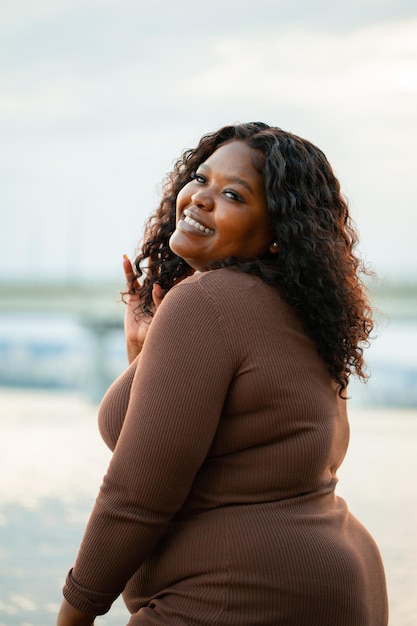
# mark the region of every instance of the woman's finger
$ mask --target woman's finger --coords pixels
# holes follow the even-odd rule
[[[136,274],[133,268],[132,263],[127,255],[123,255],[123,268],[126,280],[127,285],[129,292],[132,288],[136,288],[138,285],[137,280],[135,280]]]
[[[127,282],[133,278],[134,274],[133,267],[131,262],[128,256],[126,254],[124,255],[123,256],[123,268]]]

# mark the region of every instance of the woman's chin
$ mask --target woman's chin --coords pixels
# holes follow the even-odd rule
[[[181,245],[181,238],[182,237],[178,236],[177,231],[174,231],[174,232],[171,236],[168,243],[169,247],[173,253],[182,258],[183,258],[182,252],[184,247],[184,246]]]
[[[187,256],[189,256],[190,248],[189,242],[184,237],[182,233],[176,230],[171,236],[169,240],[169,246],[172,252],[187,261]]]

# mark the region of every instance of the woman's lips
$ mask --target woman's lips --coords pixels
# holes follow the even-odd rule
[[[209,228],[202,224],[193,217],[191,216],[189,211],[186,209],[183,214],[183,216],[182,221],[191,226],[200,232],[209,235],[214,234],[215,231]]]

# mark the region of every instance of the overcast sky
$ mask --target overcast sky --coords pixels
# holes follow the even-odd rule
[[[337,173],[361,234],[360,251],[383,278],[417,278],[417,5],[415,0],[353,0],[340,3],[333,0],[214,0],[196,3],[181,0],[0,0],[0,280],[44,279],[75,280],[118,278],[123,253],[132,254],[146,218],[157,204],[160,182],[179,154],[196,143],[200,135],[234,121],[261,120],[306,137],[323,149]]]

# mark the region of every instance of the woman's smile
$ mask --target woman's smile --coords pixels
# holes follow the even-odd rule
[[[194,231],[198,234],[208,235],[212,235],[216,232],[214,230],[206,226],[198,220],[197,216],[189,209],[185,209],[183,213],[183,217],[178,221],[177,228],[188,230],[185,225],[191,227],[192,232]]]

